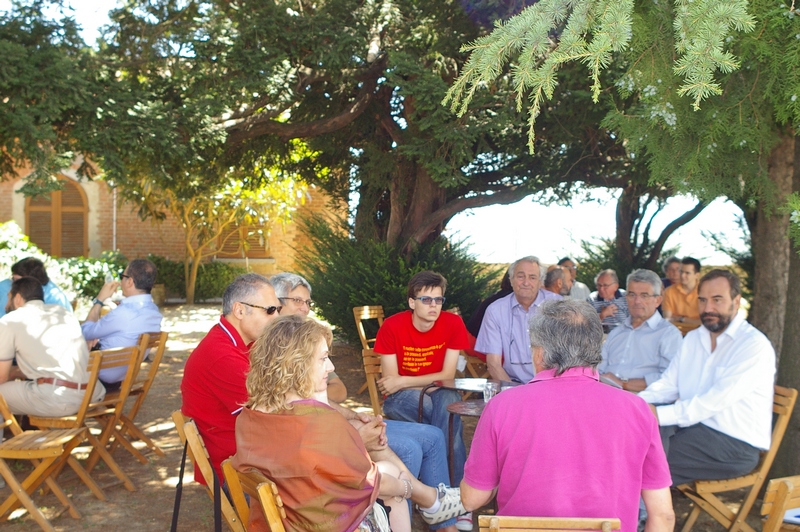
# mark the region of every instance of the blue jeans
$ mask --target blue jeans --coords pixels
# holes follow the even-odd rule
[[[448,421],[450,416],[446,409],[448,404],[462,400],[457,391],[440,388],[423,398],[423,423],[431,425],[440,429],[447,440],[448,434]],[[387,417],[398,420],[417,422],[418,418],[419,399],[421,390],[405,389],[394,393],[386,397],[383,408]],[[454,486],[459,486],[463,477],[466,452],[463,437],[463,428],[460,416],[453,415],[454,442],[446,447],[448,454],[452,446],[454,462]]]
[[[431,426],[386,419],[386,432],[390,447],[411,472],[426,485],[436,487],[440,482],[449,485],[449,475],[447,466],[445,437],[438,428]],[[454,518],[430,527],[431,531],[456,524]]]

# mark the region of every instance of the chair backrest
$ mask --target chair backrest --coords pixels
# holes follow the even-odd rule
[[[552,531],[563,531],[567,530],[584,531],[596,530],[606,532],[620,529],[620,520],[616,518],[569,518],[490,516],[480,515],[479,520],[479,531],[484,532],[537,530]]]
[[[366,378],[367,386],[374,415],[382,415],[382,396],[377,387],[377,381],[381,376],[381,355],[375,353],[374,350],[368,348],[362,350],[362,357]]]
[[[762,532],[777,532],[781,529],[785,513],[787,510],[800,507],[800,475],[796,476],[786,477],[771,480],[767,486],[764,496],[764,501],[761,510],[761,514],[768,516],[763,526]]]
[[[195,469],[199,469],[209,485],[205,486],[207,493],[213,502],[213,491],[210,487],[213,483],[214,474],[212,465],[203,440],[193,420],[183,415],[179,409],[172,413],[173,421],[183,444],[189,443],[187,452],[194,465]],[[222,496],[220,502],[222,513],[229,528],[235,532],[245,532],[246,522],[241,521],[226,496]],[[218,480],[223,483],[223,478]]]
[[[101,354],[100,371],[108,369],[117,368],[127,366],[127,370],[124,378],[120,385],[120,394],[124,394],[126,397],[135,376],[142,351],[139,344],[128,347],[122,347],[105,349],[98,352]]]
[[[143,333],[139,338],[138,344],[141,351],[139,364],[135,367],[135,373],[133,377],[133,387],[132,392],[137,395],[146,396],[156,376],[165,351],[168,333],[164,331],[161,332]],[[151,354],[148,370],[143,380],[138,378],[140,372],[149,353]],[[134,406],[129,416],[132,420],[134,418],[145,397],[141,397]]]
[[[141,346],[137,345],[129,347],[114,348],[100,351],[101,360],[100,365],[100,370],[122,367],[127,367],[126,373],[118,391],[107,393],[102,400],[90,403],[84,415],[88,417],[107,416],[106,425],[101,434],[100,442],[106,444],[118,422],[130,392],[133,381],[141,355]],[[93,467],[98,458],[90,458],[89,464]]]
[[[363,349],[369,349],[374,346],[376,337],[368,338],[363,321],[373,319],[377,320],[378,329],[383,324],[384,318],[384,311],[382,306],[378,305],[372,306],[361,306],[352,308],[356,325]]]
[[[757,467],[758,473],[755,489],[760,490],[761,484],[766,480],[766,476],[774,460],[789,423],[797,398],[798,393],[796,389],[774,385],[773,413],[777,415],[773,425],[771,444],[769,450],[761,455],[759,466]]]
[[[242,522],[246,527],[249,522],[250,508],[245,497],[245,493],[252,498],[257,496],[263,511],[264,517],[271,532],[285,532],[283,521],[286,515],[277,487],[274,482],[269,479],[256,469],[252,469],[246,472],[237,471],[233,466],[229,458],[222,462],[223,473],[235,508]]]
[[[74,426],[78,427],[83,426],[87,411],[88,411],[95,388],[98,381],[99,372],[101,368],[104,352],[102,349],[95,351],[90,351],[90,355],[87,368],[87,371],[89,375],[88,380],[87,387],[85,391],[81,405],[76,415]]]
[[[8,427],[14,436],[21,434],[23,430],[10,410],[3,396],[0,394],[0,416],[2,416],[2,422],[0,422],[0,435],[4,429]],[[0,438],[0,444],[2,441]]]

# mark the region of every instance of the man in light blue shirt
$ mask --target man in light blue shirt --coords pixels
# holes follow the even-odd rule
[[[143,333],[160,332],[162,316],[152,299],[150,293],[156,277],[156,267],[151,261],[144,259],[135,259],[129,263],[126,269],[120,276],[120,281],[112,281],[104,284],[97,296],[93,301],[93,305],[82,327],[84,338],[91,343],[93,349],[106,349],[120,347],[127,347],[136,345],[139,335]],[[109,392],[117,388],[125,376],[125,367],[100,370],[100,380]],[[113,295],[117,288],[121,288],[122,293],[125,297],[115,309],[101,318],[101,310],[106,300]]]
[[[71,302],[61,289],[50,280],[45,267],[42,261],[33,257],[26,257],[12,265],[11,269],[12,277],[0,282],[0,301],[5,302],[8,298],[8,294],[12,286],[12,282],[22,277],[32,277],[38,280],[43,287],[45,304],[53,304],[61,306],[66,309],[71,313],[73,309],[72,308]],[[7,305],[0,306],[0,318],[8,312]]]
[[[603,360],[598,367],[598,372],[604,377],[616,383],[626,390],[637,392],[644,390],[648,385],[659,379],[673,358],[681,351],[682,336],[679,330],[656,311],[662,300],[662,282],[657,274],[649,270],[639,269],[628,275],[626,297],[629,316],[624,322],[609,333],[602,349]]]
[[[508,273],[514,293],[497,300],[488,307],[477,338],[475,350],[486,354],[487,365],[493,379],[526,383],[534,377],[528,329],[528,322],[536,313],[539,306],[547,300],[562,299],[562,296],[540,289],[543,280],[541,264],[537,257],[528,256],[515,261],[509,268]]]

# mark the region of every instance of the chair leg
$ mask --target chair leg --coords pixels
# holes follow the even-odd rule
[[[144,443],[148,447],[162,458],[166,458],[166,455],[162,449],[148,436],[138,427],[134,424],[132,420],[125,416],[122,416],[120,420],[122,424],[121,430],[119,431],[124,437],[125,431],[133,437],[138,439]],[[115,441],[117,440],[117,436],[115,436]]]
[[[70,516],[76,519],[80,519],[82,517],[69,498],[55,481],[52,477],[48,477],[45,481],[53,493],[61,502],[63,506],[67,509],[70,514]]]
[[[682,528],[681,532],[689,532],[693,526],[697,519],[701,511],[699,507],[695,504],[692,505],[692,510]]]
[[[741,505],[733,520],[733,524],[729,527],[729,532],[754,532],[753,528],[746,523],[746,519],[750,512],[762,485],[763,485],[763,479],[754,485]]]
[[[133,445],[126,437],[122,436],[114,436],[113,444],[110,449],[110,453],[115,448],[116,444],[120,444],[126,450],[134,456],[139,462],[143,464],[147,464],[148,462],[147,458],[137,449]]]
[[[97,417],[96,420],[102,427],[101,432],[97,440],[100,444],[105,449],[115,428],[116,422],[102,417]],[[95,446],[91,452],[86,462],[85,468],[90,474],[100,457],[99,455],[98,446]]]
[[[102,501],[107,501],[106,497],[100,488],[81,465],[77,461],[74,457],[70,456],[67,462],[69,465],[77,475],[97,498]]]
[[[94,435],[87,431],[87,439],[97,452],[106,464],[123,483],[126,489],[130,491],[135,491],[135,487],[129,478],[119,467],[105,448]]]
[[[367,388],[367,382],[365,381],[362,385],[357,391],[357,395],[359,395],[363,393]]]
[[[35,466],[33,471],[20,484],[4,460],[0,459],[0,473],[6,480],[13,493],[0,505],[0,515],[4,521],[9,513],[21,505],[25,507],[38,523],[46,530],[53,530],[49,522],[39,510],[29,495],[52,473],[57,457],[43,460]]]
[[[2,521],[7,519],[6,513],[20,504],[25,507],[29,513],[44,531],[49,532],[55,532],[55,530],[30,497],[23,485],[18,482],[15,476],[4,460],[0,459],[0,474],[6,481],[12,492],[0,508],[0,514]],[[42,470],[47,469],[48,465],[46,461]],[[34,469],[34,472],[40,469],[41,464]],[[30,479],[30,475],[26,480]]]
[[[683,492],[694,501],[694,505],[693,514],[695,511],[699,514],[701,510],[706,512],[726,529],[732,525],[735,515],[724,503],[713,494],[707,492],[700,495],[695,492]]]

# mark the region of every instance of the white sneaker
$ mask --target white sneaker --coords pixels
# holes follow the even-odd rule
[[[456,488],[446,487],[444,483],[440,483],[437,488],[440,505],[439,509],[435,512],[431,513],[427,513],[421,510],[420,513],[424,521],[429,524],[437,524],[456,517],[464,513],[465,509],[462,504],[460,498],[460,488]]]
[[[460,531],[473,531],[473,521],[472,512],[468,512],[458,516],[456,522],[456,529]]]

